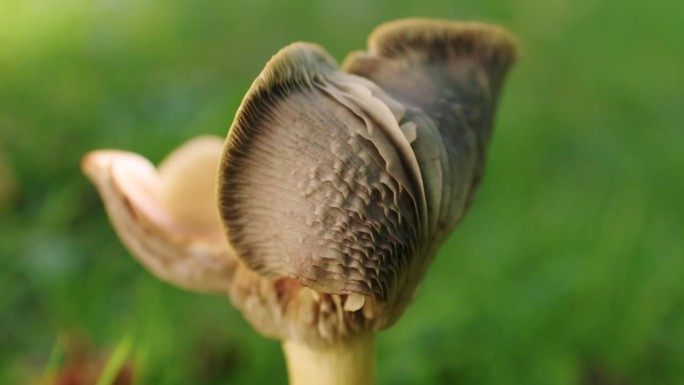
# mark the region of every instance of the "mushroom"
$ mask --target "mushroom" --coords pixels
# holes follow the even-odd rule
[[[149,161],[135,154],[112,150],[96,151],[84,156],[83,169],[99,190],[114,227],[131,253],[154,274],[170,283],[193,291],[225,293],[259,333],[282,341],[291,384],[373,384],[375,363],[374,334],[396,322],[412,299],[437,250],[465,214],[480,184],[499,91],[517,52],[514,38],[502,28],[486,24],[409,18],[380,25],[370,36],[368,51],[351,53],[340,68],[321,46],[297,42],[282,49],[269,62],[245,95],[226,140],[207,136],[189,141],[155,168]]]

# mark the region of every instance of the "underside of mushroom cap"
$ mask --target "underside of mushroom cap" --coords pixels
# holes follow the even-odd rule
[[[515,52],[515,41],[503,30],[480,24],[411,20],[382,25],[371,37],[369,52],[353,54],[345,63],[346,74],[320,46],[300,42],[282,49],[266,66],[245,96],[226,141],[219,172],[219,200],[221,215],[230,245],[254,276],[266,277],[288,289],[309,297],[351,298],[362,306],[345,319],[346,330],[380,330],[396,320],[412,297],[439,244],[461,219],[479,183],[498,90]],[[279,305],[273,302],[278,317],[287,318],[294,302]],[[247,312],[247,286],[243,286],[236,304]],[[310,301],[300,310],[320,306],[320,302]]]
[[[293,277],[318,291],[339,294],[361,294],[384,300],[390,295],[394,281],[416,249],[420,240],[425,203],[419,167],[408,142],[389,107],[374,95],[364,79],[341,73],[320,46],[298,43],[285,48],[271,60],[246,96],[227,139],[219,181],[219,201],[229,240],[239,256],[250,268],[270,277]]]

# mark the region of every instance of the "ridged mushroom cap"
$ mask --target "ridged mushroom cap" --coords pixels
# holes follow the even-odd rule
[[[515,40],[501,28],[483,24],[413,19],[384,24],[370,36],[369,51],[351,54],[341,69],[320,46],[299,42],[284,48],[270,60],[245,96],[226,141],[219,172],[219,205],[227,237],[240,260],[257,275],[282,283],[285,298],[311,292],[339,299],[323,305],[339,310],[334,330],[318,333],[325,340],[340,338],[357,331],[374,331],[388,326],[398,318],[413,295],[439,245],[462,218],[480,182],[496,101],[503,79],[515,56]],[[305,313],[316,323],[321,301],[301,303],[289,299],[278,315],[306,323]]]

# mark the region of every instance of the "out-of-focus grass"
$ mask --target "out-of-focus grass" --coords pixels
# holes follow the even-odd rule
[[[130,353],[132,346],[132,340],[128,337],[124,337],[118,344],[107,361],[98,380],[96,385],[113,385],[118,374],[121,370],[126,362]]]
[[[65,342],[63,337],[60,333],[56,339],[54,344],[52,348],[48,359],[42,374],[38,383],[41,385],[45,384],[49,384],[55,377],[63,360],[63,356],[65,352]]]
[[[225,134],[241,98],[270,55],[294,40],[320,42],[340,61],[348,51],[363,48],[367,32],[382,21],[413,15],[498,22],[519,36],[524,50],[504,93],[484,186],[468,217],[440,253],[417,298],[403,318],[379,339],[379,382],[387,384],[439,383],[486,384],[574,384],[599,379],[635,384],[670,384],[684,381],[684,151],[684,81],[681,25],[684,3],[565,1],[344,1],[236,1],[205,4],[188,1],[7,1],[0,4],[0,153],[14,176],[17,192],[8,208],[0,208],[0,383],[14,383],[41,375],[58,332],[86,330],[99,345],[112,347],[125,334],[133,336],[140,384],[286,383],[279,345],[256,335],[225,298],[189,294],[156,281],[130,258],[111,230],[98,197],[79,172],[79,156],[93,148],[114,147],[143,153],[155,161],[187,138],[203,133]]]

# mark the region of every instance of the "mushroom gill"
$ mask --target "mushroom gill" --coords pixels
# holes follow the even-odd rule
[[[316,335],[326,341],[345,337],[348,331],[376,331],[392,324],[405,309],[441,242],[463,216],[480,181],[497,96],[503,77],[515,56],[515,44],[508,33],[499,28],[477,23],[458,23],[415,19],[385,24],[371,35],[368,52],[353,53],[344,63],[344,72],[320,46],[299,42],[284,48],[269,61],[244,98],[226,142],[219,171],[219,205],[227,237],[242,262],[259,275],[276,279],[292,279],[316,292],[338,296],[351,296],[374,310],[346,316],[347,324],[339,336]]]

